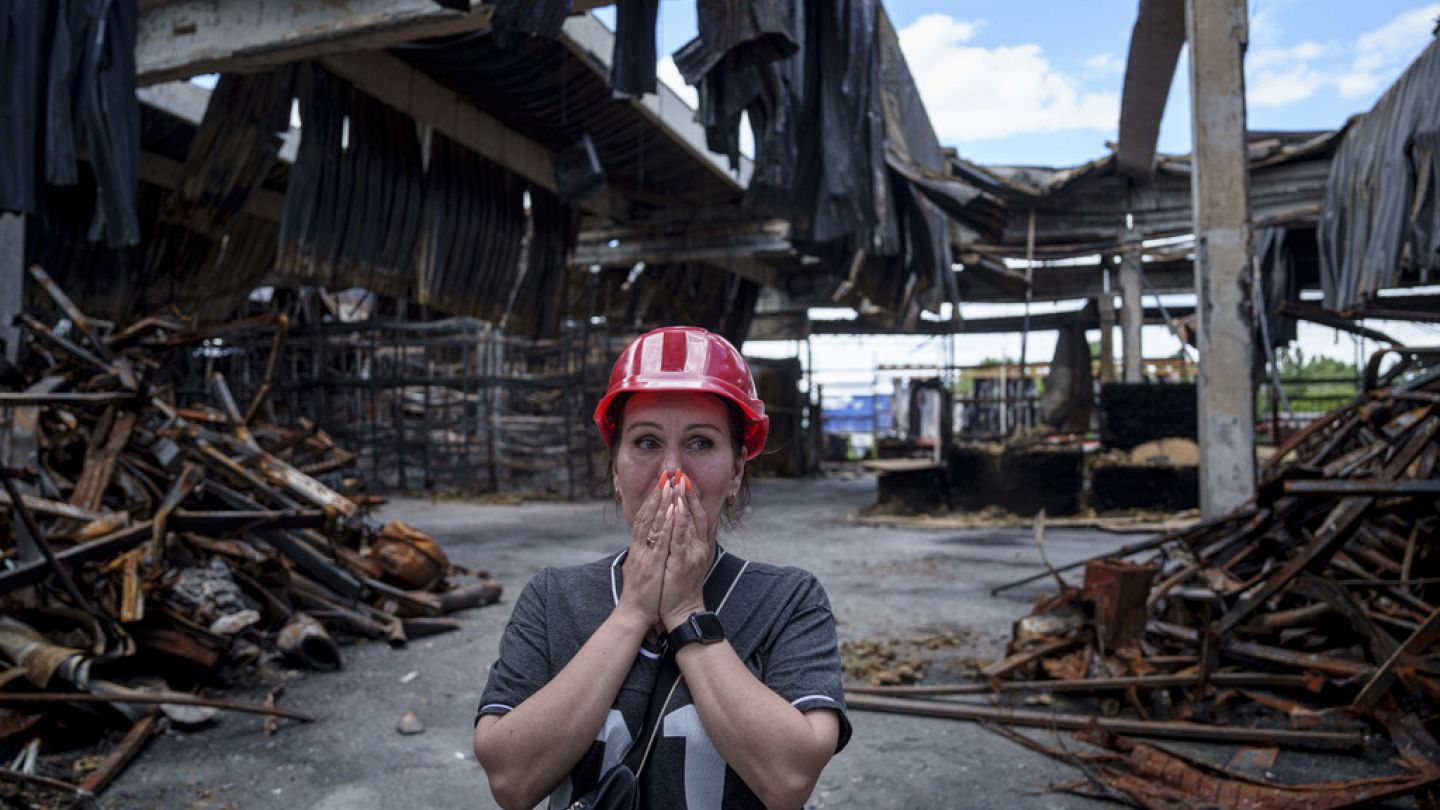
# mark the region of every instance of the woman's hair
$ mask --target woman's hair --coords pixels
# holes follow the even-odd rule
[[[740,484],[733,502],[727,499],[722,505],[719,524],[721,528],[728,530],[740,527],[742,518],[751,501],[751,491],[747,464],[743,470]],[[746,425],[744,416],[738,407],[723,397],[710,394],[725,405],[727,411],[733,454],[744,466],[746,451],[744,439]],[[623,410],[630,393],[618,395],[611,403],[610,410],[616,425],[620,427],[616,432],[616,445],[623,430]],[[620,495],[613,489],[613,479],[616,451],[614,443],[608,449],[608,473],[606,483],[618,508]]]

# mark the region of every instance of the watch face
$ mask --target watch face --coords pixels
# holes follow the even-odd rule
[[[700,640],[704,642],[722,641],[725,637],[725,630],[718,616],[712,612],[695,613],[691,619],[700,636]]]

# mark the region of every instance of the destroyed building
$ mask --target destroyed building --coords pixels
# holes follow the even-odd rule
[[[1005,509],[1042,539],[1047,520],[1093,512],[1198,510],[1195,525],[1042,573],[1060,592],[1035,604],[977,683],[857,689],[854,708],[1081,731],[1100,753],[1019,740],[1087,773],[1071,790],[1157,804],[1253,793],[1256,805],[1332,806],[1428,793],[1440,778],[1440,749],[1431,736],[1435,634],[1436,352],[1399,345],[1360,320],[1436,320],[1432,273],[1440,256],[1433,91],[1440,58],[1432,42],[1369,112],[1328,131],[1246,131],[1241,41],[1179,0],[1141,0],[1131,38],[1117,142],[1108,155],[1073,168],[978,165],[939,141],[886,8],[876,0],[699,1],[697,36],[672,56],[698,106],[656,78],[656,3],[617,2],[612,32],[585,1],[362,0],[315,2],[0,3],[0,295],[0,478],[5,486],[0,655],[8,664],[0,785],[91,802],[161,727],[194,727],[227,710],[303,722],[277,684],[243,679],[263,666],[336,670],[361,638],[424,655],[410,642],[456,630],[524,583],[455,562],[426,527],[381,517],[385,498],[412,495],[575,502],[607,497],[607,456],[588,419],[619,346],[659,324],[703,325],[737,343],[842,334],[975,336],[1055,331],[1060,337],[1041,384],[1027,355],[961,394],[950,371],[910,381],[885,409],[905,423],[875,446],[873,500],[925,515]],[[1271,423],[1274,448],[1257,457],[1255,390],[1282,390],[1274,361],[1302,319],[1385,341],[1353,400],[1302,426]],[[1346,786],[1261,784],[1136,740],[1150,737],[1355,749],[1369,734],[1395,747],[1400,770]],[[828,439],[811,362],[751,358],[773,430],[756,472],[795,479],[821,472]],[[1157,154],[1157,131],[1182,43],[1197,62],[1193,153]],[[1139,339],[1143,324],[1166,324],[1186,346],[1181,384],[1155,381]],[[935,698],[1079,694],[1065,713]],[[35,765],[42,747],[78,751],[89,727],[90,764],[63,777]],[[1024,304],[1022,316],[963,319],[962,304]],[[216,686],[259,686],[265,703],[200,694]],[[1054,301],[1086,301],[1070,311],[1029,312]],[[1163,304],[1175,292],[1195,293],[1196,305]]]

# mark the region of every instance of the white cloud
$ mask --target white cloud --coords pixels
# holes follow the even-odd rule
[[[1400,14],[1381,27],[1361,35],[1357,41],[1356,69],[1375,70],[1394,64],[1407,62],[1432,39],[1436,20],[1440,15],[1440,3],[1432,3]]]
[[[899,31],[901,43],[933,124],[943,143],[959,144],[1024,134],[1084,131],[1113,132],[1117,125],[1123,56],[1112,52],[1094,53],[1067,70],[1056,66],[1038,44],[985,45],[983,22],[930,13]],[[1334,40],[1318,41],[1288,39],[1282,22],[1306,12],[1303,0],[1252,0],[1250,47],[1246,57],[1247,102],[1254,108],[1282,108],[1324,98],[1365,99],[1391,83],[1432,40],[1436,19],[1440,16],[1440,0],[1415,0],[1415,7],[1397,14],[1377,27]]]
[[[1247,102],[1253,106],[1283,106],[1307,99],[1315,95],[1327,82],[1326,77],[1305,64],[1297,64],[1281,70],[1268,70],[1254,71],[1247,76]]]
[[[687,84],[671,56],[667,55],[660,60],[657,66],[657,79],[674,90],[692,109],[698,108],[698,91],[693,87]]]
[[[1082,63],[1086,69],[1092,72],[1102,74],[1122,74],[1126,64],[1125,60],[1112,52],[1106,52],[1093,55],[1085,59]]]
[[[1304,100],[1313,96],[1332,80],[1311,64],[1328,53],[1327,47],[1313,42],[1304,42],[1291,46],[1257,48],[1247,53],[1246,66],[1247,102],[1253,106],[1282,106]]]
[[[1287,0],[1273,0],[1267,3],[1257,3],[1257,11],[1252,16],[1252,47],[1246,58],[1247,102],[1256,107],[1281,107],[1309,99],[1330,88],[1345,98],[1357,98],[1373,94],[1395,79],[1430,41],[1436,17],[1440,15],[1440,2],[1432,2],[1401,13],[1379,27],[1361,34],[1349,43],[1324,44],[1308,41],[1290,45],[1280,45],[1283,33],[1274,20],[1276,9],[1288,4]]]
[[[1281,67],[1295,63],[1313,60],[1326,54],[1328,49],[1321,44],[1309,41],[1286,47],[1267,47],[1257,48],[1248,52],[1246,62],[1247,70]]]
[[[1347,97],[1361,96],[1376,90],[1385,82],[1392,80],[1432,39],[1437,17],[1440,17],[1440,3],[1429,4],[1403,12],[1384,25],[1361,35],[1356,42],[1354,60],[1350,70],[1338,77],[1336,82],[1341,94]]]
[[[1337,88],[1343,97],[1350,98],[1362,97],[1378,89],[1381,84],[1381,79],[1377,74],[1366,72],[1351,72],[1337,77]]]
[[[1055,69],[1038,45],[1030,44],[989,48],[969,45],[983,24],[940,14],[928,14],[899,31],[900,42],[931,120],[942,142],[959,143],[1031,133],[1084,129],[1113,130],[1118,124],[1119,92],[1085,90],[1078,79]]]
[[[1276,21],[1279,12],[1287,6],[1293,5],[1294,0],[1253,0],[1248,15],[1248,26],[1249,43],[1251,47],[1262,48],[1271,46],[1281,38],[1282,32]]]
[[[935,13],[922,16],[899,33],[908,61],[911,49],[924,53],[933,53],[955,45],[967,42],[973,39],[983,25],[982,21],[967,21],[954,18],[944,14]]]

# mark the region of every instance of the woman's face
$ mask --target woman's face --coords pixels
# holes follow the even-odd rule
[[[633,395],[624,403],[614,453],[613,485],[620,496],[627,522],[633,525],[636,511],[657,484],[662,471],[683,471],[697,489],[708,520],[708,536],[714,538],[722,507],[726,499],[738,492],[743,475],[744,459],[736,454],[728,407],[715,395],[691,392],[642,392]]]

